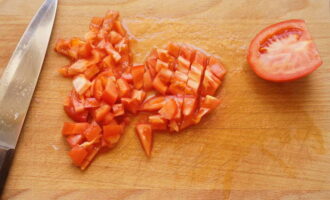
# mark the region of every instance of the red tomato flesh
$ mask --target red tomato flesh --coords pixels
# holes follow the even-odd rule
[[[277,82],[284,82],[294,80],[305,76],[316,70],[322,63],[322,62],[317,49],[306,26],[305,21],[301,20],[287,20],[267,27],[257,34],[257,35],[251,42],[249,49],[247,58],[251,68],[252,68],[257,75],[266,80]]]

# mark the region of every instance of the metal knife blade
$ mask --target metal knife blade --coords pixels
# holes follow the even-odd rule
[[[20,40],[7,66],[4,71],[0,81],[0,191],[2,190],[4,181],[5,181],[13,155],[24,121],[34,91],[47,49],[55,17],[58,0],[45,0],[41,7],[31,21]]]

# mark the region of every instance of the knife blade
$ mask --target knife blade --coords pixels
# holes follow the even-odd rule
[[[51,34],[56,12],[58,1],[56,0],[45,0],[23,34],[6,67],[0,80],[0,193],[2,193],[3,189],[9,170],[13,157],[15,148],[26,116],[41,69],[46,52]]]

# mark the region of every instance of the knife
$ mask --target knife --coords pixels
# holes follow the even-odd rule
[[[8,174],[10,166],[12,162],[16,145],[23,125],[26,114],[28,110],[43,62],[45,56],[51,33],[55,17],[57,6],[57,0],[45,0],[25,31],[12,55],[8,64],[4,71],[0,81],[0,195],[2,193]]]

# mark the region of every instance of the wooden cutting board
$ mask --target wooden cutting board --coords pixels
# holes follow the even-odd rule
[[[192,1],[162,0],[97,0],[60,0],[53,33],[40,77],[20,139],[4,193],[3,199],[184,199],[330,199],[330,193],[330,13],[328,0],[200,0]],[[219,96],[222,100],[222,104],[198,125],[179,134],[155,134],[154,146],[152,158],[146,158],[132,128],[127,129],[125,135],[115,149],[108,153],[97,157],[89,169],[83,172],[73,166],[67,154],[68,148],[60,133],[63,122],[69,120],[63,111],[62,104],[71,86],[70,81],[61,77],[56,70],[69,62],[52,50],[56,39],[83,35],[87,30],[90,19],[94,16],[103,16],[108,9],[120,10],[122,19],[136,39],[132,46],[136,63],[142,62],[148,51],[154,46],[160,47],[170,41],[187,42],[220,56],[228,71],[227,75]],[[250,41],[260,29],[270,24],[292,18],[305,19],[318,47],[324,63],[322,67],[306,78],[291,83],[275,84],[261,80],[250,70],[246,61],[247,47]],[[41,4],[43,0],[0,0],[0,75],[26,26]]]

